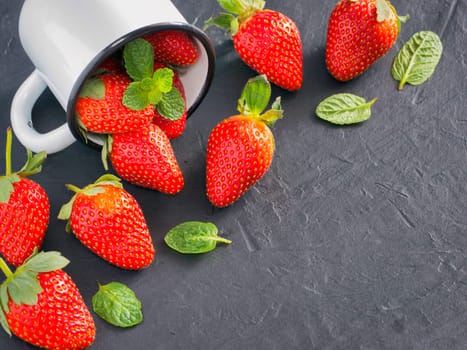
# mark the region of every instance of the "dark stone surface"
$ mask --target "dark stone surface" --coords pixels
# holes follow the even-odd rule
[[[92,349],[291,349],[430,350],[467,348],[467,158],[467,39],[467,0],[446,0],[392,1],[400,14],[411,14],[394,48],[361,77],[345,84],[332,80],[324,66],[324,47],[328,16],[336,1],[299,0],[291,1],[270,0],[267,7],[280,10],[295,20],[301,31],[304,48],[305,77],[302,89],[294,94],[274,88],[273,96],[282,95],[285,117],[274,126],[277,148],[272,167],[265,177],[233,206],[222,210],[211,207],[204,194],[205,145],[210,131],[217,122],[235,112],[236,100],[246,80],[255,74],[233,53],[231,42],[215,28],[209,31],[217,50],[217,67],[213,84],[205,101],[189,120],[185,135],[172,143],[186,179],[186,187],[178,196],[168,196],[126,184],[125,188],[135,196],[144,210],[157,250],[157,261],[145,271],[129,272],[115,268],[91,253],[64,229],[64,223],[55,218],[61,205],[71,197],[64,183],[82,186],[95,180],[103,172],[97,152],[78,142],[64,151],[49,156],[42,173],[33,178],[47,190],[51,201],[51,219],[43,250],[59,250],[72,261],[66,269],[78,285],[88,306],[97,288],[96,282],[122,281],[131,287],[143,302],[144,323],[132,329],[116,329],[95,316],[97,336]],[[0,0],[0,143],[3,148],[11,101],[16,89],[33,69],[18,40],[17,21],[22,1]],[[397,50],[415,31],[430,30],[439,33],[446,48],[436,73],[425,85],[397,90],[389,70]],[[187,220],[208,220],[217,224],[222,235],[233,240],[232,245],[202,256],[182,256],[165,247],[163,236],[172,226]],[[315,118],[314,111],[321,99],[338,92],[352,92],[367,98],[379,97],[370,120],[356,127],[334,127]],[[49,91],[36,104],[33,119],[41,131],[62,123],[64,113]],[[174,0],[189,22],[199,26],[220,9],[214,1]],[[0,349],[30,349],[30,345],[1,333]],[[26,155],[15,139],[14,165],[18,169]]]

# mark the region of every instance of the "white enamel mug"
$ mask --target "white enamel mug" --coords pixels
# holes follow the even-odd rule
[[[125,43],[152,32],[175,29],[186,32],[192,37],[198,48],[199,56],[197,62],[179,74],[185,89],[188,116],[197,108],[206,94],[213,78],[215,62],[214,46],[204,32],[187,22],[170,0],[25,0],[19,19],[19,35],[23,48],[35,66],[35,70],[31,74],[20,86],[13,99],[11,107],[11,125],[16,136],[24,146],[34,152],[45,151],[50,154],[64,149],[78,139],[85,141],[78,128],[75,116],[75,106],[78,94],[88,75],[105,59],[122,48]],[[31,116],[33,106],[41,94],[48,87],[66,112],[66,122],[58,128],[45,133],[38,132],[34,127]],[[88,143],[99,145],[98,138],[94,142],[92,137],[86,137]]]

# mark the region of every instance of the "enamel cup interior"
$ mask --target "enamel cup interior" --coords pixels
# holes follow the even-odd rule
[[[74,136],[78,139],[93,147],[101,148],[103,141],[102,135],[85,132],[79,127],[78,117],[76,116],[75,107],[80,90],[86,80],[97,68],[101,63],[111,56],[120,56],[125,44],[131,41],[151,33],[170,30],[174,30],[186,32],[192,39],[198,50],[199,56],[197,61],[191,65],[180,69],[176,69],[184,87],[186,98],[187,118],[195,111],[206,95],[213,78],[215,63],[215,55],[214,48],[208,36],[198,28],[185,23],[160,23],[153,25],[138,29],[117,40],[100,52],[89,64],[80,76],[74,86],[71,95],[67,108],[67,121]]]

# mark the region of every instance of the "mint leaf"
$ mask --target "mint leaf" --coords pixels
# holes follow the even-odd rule
[[[443,46],[439,37],[436,33],[429,31],[421,31],[414,34],[404,45],[400,50],[394,60],[391,73],[394,79],[400,82],[398,88],[401,91],[406,83],[413,85],[420,85],[430,78],[434,72],[440,60],[443,50]]]
[[[124,93],[122,101],[123,105],[130,109],[137,110],[142,110],[147,107],[150,103],[149,98],[149,92],[144,89],[144,85],[140,82],[131,82],[128,86]]]
[[[371,115],[371,107],[377,99],[374,99],[368,102],[363,98],[353,94],[347,93],[340,93],[331,96],[325,99],[317,106],[316,113],[318,117],[331,123],[341,125],[352,124],[362,122],[368,119]]]
[[[156,107],[158,112],[165,118],[173,121],[179,119],[183,116],[185,109],[185,102],[181,94],[178,89],[174,88],[163,95],[162,98]]]
[[[90,78],[92,79],[87,79],[84,83],[78,95],[82,98],[88,97],[94,99],[100,100],[104,98],[105,96],[105,85],[103,81],[99,78]]]
[[[217,227],[213,223],[207,222],[188,221],[190,222],[185,222],[178,225],[169,230],[164,239],[167,245],[171,248],[183,254],[196,254],[205,253],[214,250],[218,241],[229,245],[231,241],[220,237],[217,235],[218,231]]]
[[[129,327],[134,326],[142,322],[143,318],[141,307],[143,307],[133,291],[124,284],[117,282],[112,282],[105,285],[99,285],[98,292],[92,297],[92,306],[95,313],[110,324],[120,327]]]
[[[151,77],[145,77],[141,80],[130,83],[124,93],[122,101],[123,105],[134,110],[141,110],[145,108],[150,104],[157,105],[163,97],[163,94],[172,91],[174,72],[168,68],[160,68],[162,69],[157,69]]]
[[[170,91],[172,89],[173,83],[173,78],[174,74],[173,70],[172,70],[168,68],[160,68],[155,71],[152,78],[157,87],[162,93],[166,93]]]
[[[154,61],[154,50],[150,43],[143,39],[139,38],[126,44],[124,48],[123,53],[124,64],[127,72],[130,77],[135,81],[139,81],[145,78],[151,77],[153,73]]]

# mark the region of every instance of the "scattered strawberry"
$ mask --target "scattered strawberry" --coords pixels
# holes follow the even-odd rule
[[[34,155],[27,149],[27,163],[17,172],[12,172],[11,165],[11,155],[12,131],[9,127],[7,131],[6,156],[6,174],[0,177],[0,252],[10,265],[18,266],[21,265],[27,257],[31,255],[35,248],[40,248],[43,242],[44,236],[49,223],[50,207],[49,199],[44,189],[37,183],[27,178],[27,176],[33,175],[41,171],[41,166],[46,158],[46,152],[41,152]]]
[[[271,87],[265,76],[261,75],[248,81],[239,100],[238,107],[239,115],[232,116],[222,121],[212,130],[208,139],[207,150],[206,188],[208,198],[215,207],[224,207],[232,204],[237,200],[265,174],[271,165],[275,147],[273,134],[267,125],[273,125],[276,120],[282,117],[282,110],[280,104],[280,98],[276,99],[271,109],[261,114],[269,101],[271,93]]]
[[[232,35],[234,47],[240,58],[255,71],[266,76],[269,81],[286,90],[293,91],[300,89],[303,78],[303,62],[302,45],[299,31],[296,25],[291,19],[280,12],[264,9],[265,1],[248,0],[244,1],[217,0],[221,7],[232,14],[222,14],[216,18],[211,18],[206,21],[206,26],[215,25],[225,30]]]
[[[135,131],[125,133],[115,134],[109,137],[102,150],[104,167],[108,169],[106,158],[108,154],[113,167],[119,177],[133,184],[152,189],[168,194],[175,194],[181,191],[184,185],[184,178],[173,151],[170,141],[167,136],[157,125],[150,123],[150,124]]]
[[[348,81],[362,74],[376,61],[387,53],[395,43],[400,29],[400,21],[404,22],[408,17],[398,17],[394,8],[388,0],[340,0],[331,13],[328,24],[326,47],[326,66],[331,75],[341,81]]]
[[[152,33],[143,37],[146,40],[153,46],[155,59],[160,62],[172,65],[181,66],[188,66],[194,64],[198,60],[199,54],[197,47],[189,35],[185,32],[178,30],[166,30]]]
[[[155,115],[153,121],[153,123],[159,126],[166,134],[170,139],[174,139],[182,135],[185,129],[186,125],[187,116],[186,103],[186,98],[182,81],[176,71],[174,71],[173,82],[173,89],[177,89],[182,97],[184,102],[183,107],[184,110],[182,116],[175,120],[166,118],[155,109]],[[155,70],[162,68],[168,68],[163,64],[159,63],[155,63],[154,66]]]
[[[124,105],[122,101],[125,91],[130,84],[131,80],[125,73],[108,73],[93,77],[88,79],[81,90],[76,105],[76,111],[80,121],[84,128],[90,132],[107,134],[112,133],[126,132],[140,128],[150,122],[154,116],[154,111],[153,106],[149,105],[144,108],[138,109],[131,109]]]
[[[14,334],[21,339],[35,346],[47,349],[61,350],[76,349],[84,349],[90,346],[95,338],[95,327],[93,319],[77,287],[69,275],[61,269],[70,262],[57,252],[40,252],[31,256],[13,273],[0,257],[0,267],[7,277],[0,287],[0,324],[9,335]]]
[[[120,179],[112,175],[104,175],[91,184],[81,189],[69,184],[67,188],[76,193],[68,203],[62,206],[58,218],[68,220],[67,231],[72,231],[76,236],[86,247],[105,260],[121,268],[132,270],[138,270],[148,266],[153,262],[155,252],[150,233],[142,211],[136,199],[124,189],[120,182]]]

